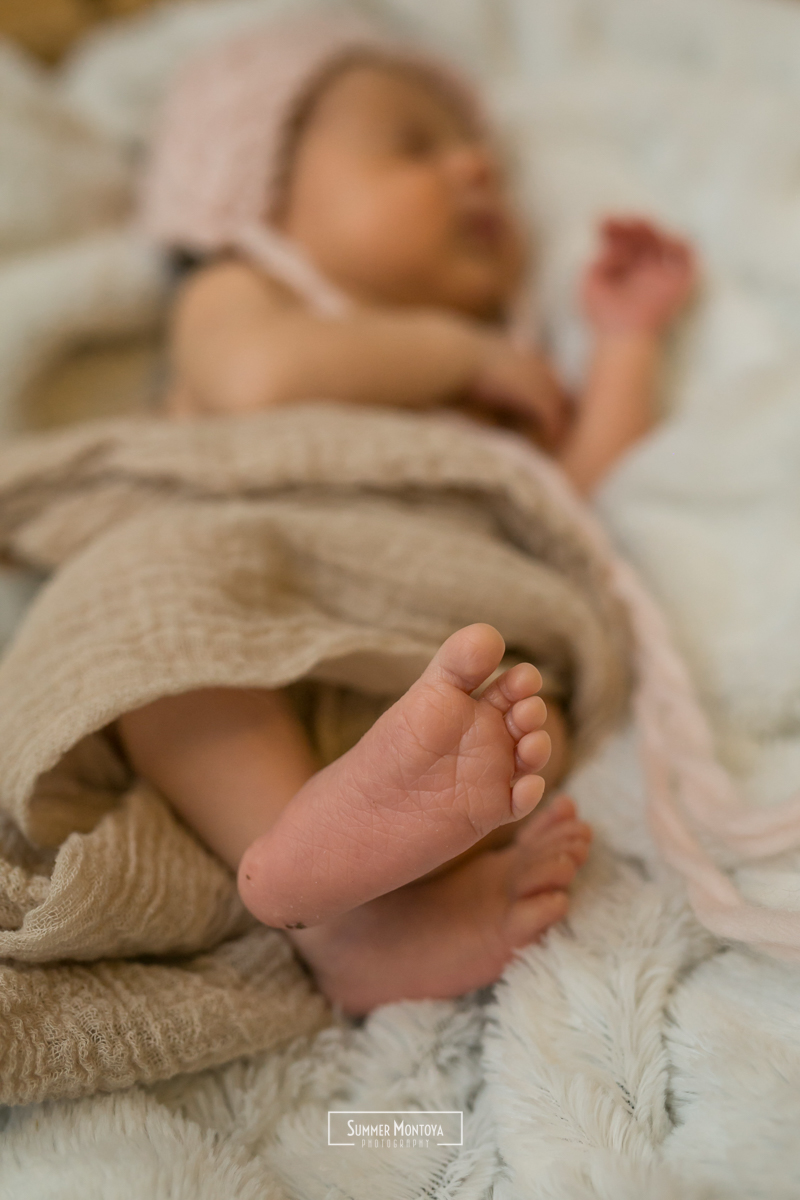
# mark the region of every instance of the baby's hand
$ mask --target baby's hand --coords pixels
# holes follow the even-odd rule
[[[597,333],[658,333],[675,317],[688,300],[696,282],[697,272],[694,252],[687,241],[668,235],[646,220],[635,218],[610,218],[601,225],[602,245],[599,255],[586,271],[582,282],[581,295],[584,311]]]
[[[470,398],[481,408],[503,413],[518,419],[517,423],[529,431],[532,427],[537,442],[548,451],[554,450],[560,445],[572,416],[572,405],[567,394],[544,357],[529,350],[520,349],[507,337],[492,335],[486,338],[486,350],[481,367],[470,388]]]

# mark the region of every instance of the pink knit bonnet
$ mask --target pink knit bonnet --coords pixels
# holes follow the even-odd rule
[[[348,308],[348,298],[318,272],[303,250],[270,224],[286,170],[292,122],[314,89],[338,63],[357,56],[409,65],[426,75],[458,105],[475,129],[486,135],[490,127],[474,88],[459,72],[411,42],[389,33],[349,9],[329,6],[271,22],[224,43],[190,62],[177,76],[162,113],[142,191],[141,220],[145,233],[162,247],[206,254],[235,248],[298,292],[317,310],[335,316]]]

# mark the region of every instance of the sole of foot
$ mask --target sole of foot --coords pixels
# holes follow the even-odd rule
[[[264,924],[292,929],[319,924],[412,881],[473,846],[491,830],[529,814],[542,798],[545,783],[536,773],[546,764],[550,750],[549,736],[541,730],[547,709],[537,694],[542,678],[532,664],[520,663],[494,680],[477,700],[470,695],[497,669],[506,648],[500,634],[490,625],[478,624],[459,630],[445,642],[419,680],[375,724],[354,748],[311,778],[286,807],[274,826],[247,849],[239,868],[239,890],[245,905]]]
[[[513,844],[502,850],[484,852],[434,879],[402,887],[324,925],[290,934],[302,958],[307,962],[324,994],[347,1015],[360,1016],[383,1004],[406,1000],[451,998],[494,983],[519,950],[541,938],[544,932],[567,914],[569,899],[566,889],[588,855],[591,836],[590,827],[576,818],[574,804],[562,795],[544,812],[535,814]]]

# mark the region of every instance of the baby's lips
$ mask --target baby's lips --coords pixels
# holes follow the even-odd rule
[[[461,213],[459,219],[459,224],[461,228],[468,236],[491,246],[499,246],[504,240],[508,231],[508,221],[502,212],[493,208],[467,210]]]

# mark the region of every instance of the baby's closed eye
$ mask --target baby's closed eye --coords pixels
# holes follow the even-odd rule
[[[395,149],[401,156],[416,159],[427,158],[437,150],[439,140],[433,130],[420,121],[410,120],[398,126],[394,136],[393,143]]]

